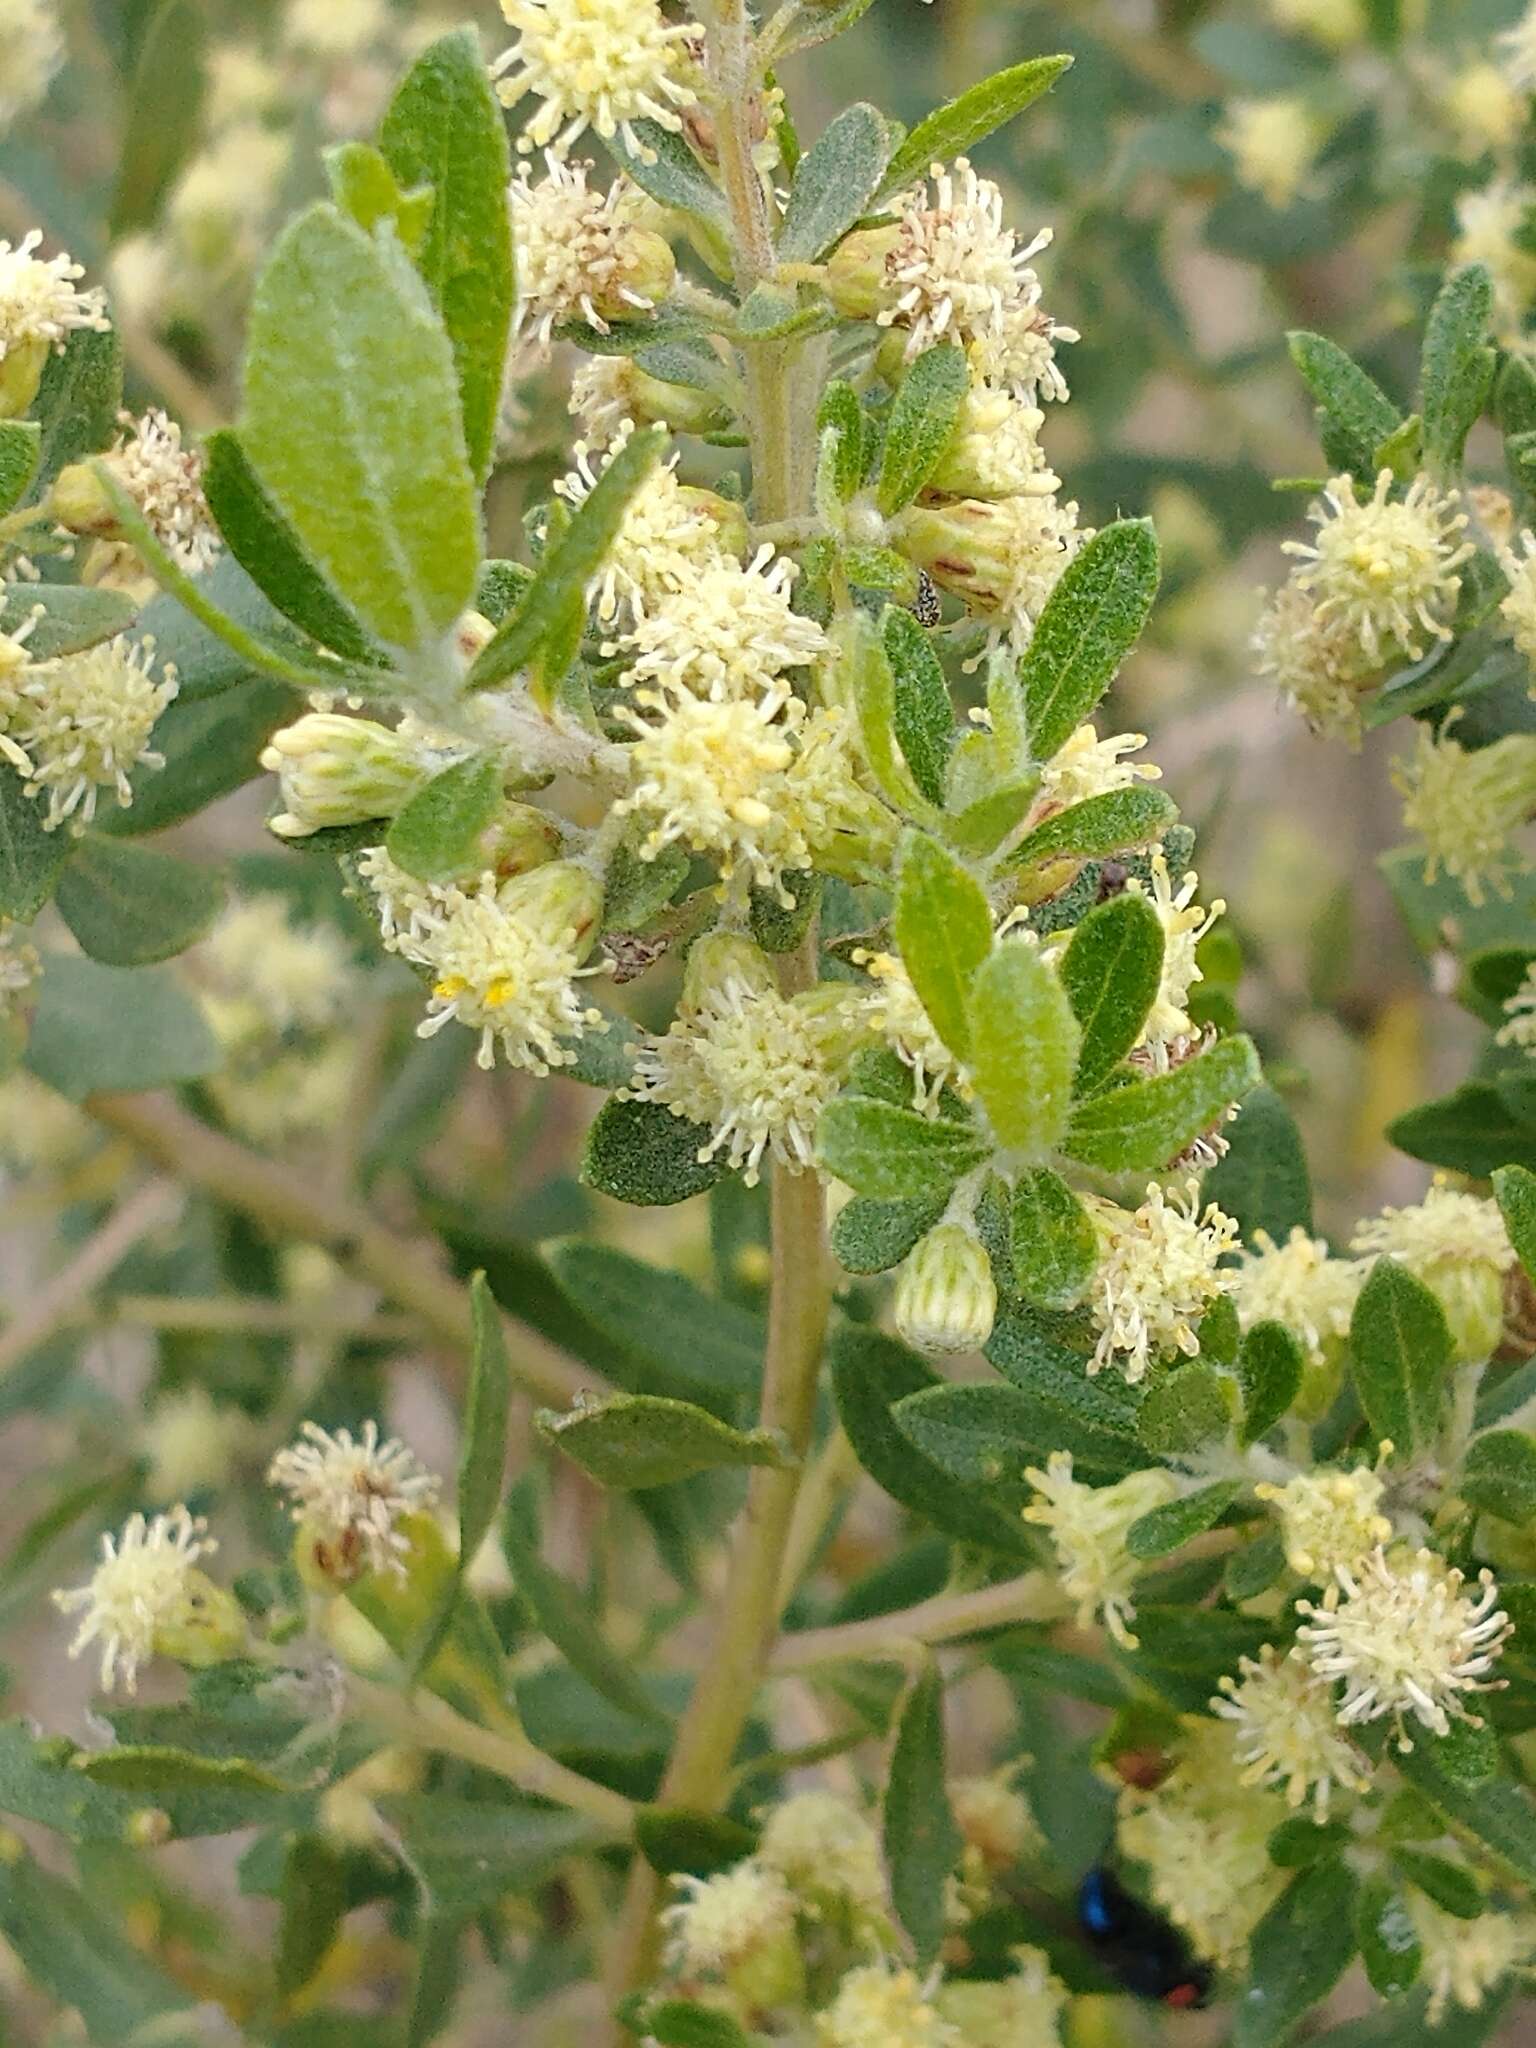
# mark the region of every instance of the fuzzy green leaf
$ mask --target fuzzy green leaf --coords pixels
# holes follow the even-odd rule
[[[46,904],[73,849],[68,832],[46,832],[43,826],[44,806],[28,796],[20,775],[8,762],[0,761],[0,916],[29,922]]]
[[[662,2048],[750,2048],[749,2038],[737,2021],[728,2014],[681,1999],[671,1999],[647,2006],[643,2014],[644,2033]],[[860,5],[868,5],[870,0],[860,0]]]
[[[459,1556],[466,1564],[474,1558],[498,1513],[505,1468],[508,1436],[508,1411],[512,1393],[512,1378],[500,1313],[482,1271],[471,1280],[472,1341],[470,1378],[463,1424],[458,1483]]]
[[[602,1485],[629,1491],[666,1485],[723,1466],[784,1466],[790,1462],[780,1437],[768,1429],[738,1430],[696,1405],[662,1396],[621,1394],[562,1413],[541,1409],[534,1420],[539,1433]]]
[[[892,157],[881,187],[883,193],[895,193],[927,172],[932,163],[954,159],[1018,115],[1053,85],[1074,60],[1068,55],[1055,55],[1027,60],[984,79],[921,120],[905,138]]]
[[[879,1203],[858,1195],[841,1209],[831,1229],[831,1248],[846,1272],[863,1275],[885,1272],[902,1262],[920,1239],[942,1218],[944,1197]]]
[[[60,914],[87,956],[111,967],[136,967],[163,961],[185,950],[207,930],[224,902],[224,887],[217,871],[156,850],[89,834],[77,843],[74,854],[59,878],[56,899]]]
[[[938,344],[917,357],[903,377],[890,412],[876,489],[877,508],[889,519],[919,494],[937,465],[951,437],[969,386],[969,371],[964,352],[954,345]]]
[[[1426,321],[1421,367],[1420,411],[1422,416],[1424,452],[1430,467],[1442,475],[1449,475],[1459,467],[1466,438],[1489,396],[1497,357],[1488,340],[1494,290],[1488,269],[1478,262],[1451,272],[1439,291]]]
[[[758,1829],[732,1817],[688,1808],[651,1806],[637,1811],[634,1827],[636,1843],[652,1868],[666,1876],[682,1873],[699,1877],[709,1876],[736,1863],[752,1853],[759,1839]],[[647,1708],[654,1713],[656,1705],[647,1698]]]
[[[708,1190],[726,1170],[717,1159],[701,1160],[698,1153],[711,1139],[708,1129],[673,1116],[665,1106],[656,1102],[609,1100],[588,1129],[579,1176],[584,1184],[625,1203],[643,1206],[671,1205]]]
[[[1120,520],[1101,530],[1081,550],[1060,579],[1044,607],[1018,672],[1026,704],[1030,744],[1037,760],[1048,761],[1091,714],[1143,628],[1158,586],[1159,558],[1155,533],[1147,520]]]
[[[349,1904],[345,1855],[316,1835],[300,1833],[289,1839],[283,1863],[280,1918],[275,1959],[276,1988],[284,1998],[292,1997],[311,1982],[332,1944]]]
[[[1087,1381],[1070,1387],[1056,1380],[1047,1386],[1018,1387],[1002,1383],[938,1384],[898,1402],[892,1414],[903,1438],[961,1486],[994,1491],[1000,1507],[1014,1507],[1027,1496],[1026,1467],[1045,1464],[1052,1451],[1070,1451],[1079,1476],[1090,1483],[1117,1479],[1149,1462],[1147,1452],[1132,1432],[1129,1412]]]
[[[817,1158],[824,1169],[850,1185],[856,1193],[878,1201],[902,1201],[943,1195],[966,1173],[988,1156],[989,1143],[971,1126],[927,1118],[909,1109],[861,1097],[843,1095],[822,1112],[817,1131]]]
[[[472,469],[482,480],[491,467],[515,294],[513,247],[506,197],[509,157],[504,118],[488,76],[477,32],[467,27],[438,38],[421,54],[397,92],[380,129],[380,150],[402,187],[431,187],[431,214],[416,259],[452,345],[462,397],[464,433]]]
[[[29,494],[38,501],[65,466],[109,447],[121,429],[119,417],[123,407],[123,370],[121,340],[115,327],[102,334],[86,328],[69,333],[63,352],[50,355],[31,414],[43,426],[39,459]]]
[[[1536,1437],[1522,1430],[1504,1428],[1475,1438],[1468,1452],[1458,1491],[1473,1507],[1519,1525],[1536,1518]]]
[[[971,983],[969,1000],[970,1068],[976,1091],[1000,1145],[1038,1159],[1053,1147],[1066,1126],[1079,1047],[1079,1030],[1073,1010],[1054,968],[1032,947],[1017,942],[1002,945],[980,966]]]
[[[1237,1391],[1232,1380],[1198,1357],[1155,1380],[1141,1407],[1138,1422],[1142,1444],[1158,1456],[1181,1456],[1225,1437],[1233,1422],[1237,1406]]]
[[[93,1092],[146,1090],[203,1078],[222,1065],[222,1054],[198,1007],[168,967],[128,969],[104,966],[88,959],[49,955],[39,989],[27,1062],[34,1073],[71,1100],[80,1101]]]
[[[1092,1223],[1075,1193],[1052,1169],[1040,1168],[1020,1173],[1014,1184],[1012,1207],[1012,1248],[1014,1276],[1020,1293],[1028,1302],[1049,1309],[1065,1308],[1079,1300],[1097,1264],[1098,1246]]]
[[[1355,1953],[1356,1878],[1343,1861],[1323,1861],[1301,1871],[1256,1926],[1250,1944],[1248,1981],[1236,2005],[1231,2048],[1272,2048],[1287,2039],[1295,2025],[1330,1992]]]
[[[894,932],[904,965],[937,1033],[959,1058],[966,1059],[972,1048],[968,998],[974,976],[992,952],[992,914],[984,891],[971,874],[935,840],[916,831],[907,833],[901,847],[894,912]]]
[[[1238,1481],[1221,1481],[1146,1513],[1131,1525],[1125,1540],[1132,1556],[1146,1561],[1165,1555],[1215,1526],[1240,1492]]]
[[[1230,1105],[1241,1100],[1260,1077],[1257,1055],[1249,1039],[1240,1035],[1222,1040],[1211,1049],[1168,1073],[1103,1091],[1078,1105],[1062,1143],[1070,1158],[1111,1171],[1160,1171],[1180,1156],[1197,1137],[1218,1125]]]
[[[41,428],[38,422],[23,420],[0,420],[0,515],[9,512],[21,499],[36,473],[41,453]]]
[[[858,394],[852,385],[840,378],[825,386],[818,404],[816,423],[818,436],[824,438],[829,427],[834,430],[836,441],[832,480],[836,496],[842,503],[851,499],[864,477],[864,413]]]
[[[890,1873],[892,1905],[911,1940],[918,1969],[925,1972],[935,1963],[945,1930],[947,1883],[964,1844],[947,1798],[943,1682],[936,1663],[929,1658],[907,1693],[898,1717],[883,1806],[885,1860]]]
[[[1261,1439],[1288,1411],[1301,1385],[1304,1359],[1297,1339],[1279,1322],[1267,1320],[1256,1323],[1243,1337],[1238,1357],[1238,1375],[1243,1394],[1243,1419],[1238,1441],[1245,1447]]]
[[[886,122],[875,108],[861,101],[842,109],[796,166],[777,239],[777,255],[781,262],[814,263],[863,215],[882,177],[890,151]]]
[[[898,809],[936,825],[940,817],[937,808],[921,792],[900,751],[896,737],[896,682],[875,622],[860,610],[839,620],[833,630],[841,693],[855,708],[863,750],[872,775],[882,792]]]
[[[99,2048],[121,2048],[135,2036],[165,2042],[169,2048],[190,2048],[196,2037],[192,2017],[193,1995],[167,1975],[122,1933],[113,1915],[74,1887],[45,1870],[24,1850],[0,1863],[0,1929],[31,1979],[61,2007],[77,2011],[88,2039]]]
[[[630,502],[656,462],[667,430],[655,425],[633,434],[607,465],[594,488],[580,504],[560,538],[548,549],[531,586],[468,671],[467,686],[474,690],[494,687],[525,666],[549,637],[558,631],[572,607],[580,604],[589,581],[602,565]]]
[[[447,767],[411,797],[389,826],[384,842],[389,856],[409,874],[429,882],[446,882],[473,869],[481,836],[496,817],[503,800],[503,770],[495,754],[481,754]]]
[[[1306,1158],[1297,1125],[1282,1097],[1272,1088],[1261,1084],[1246,1096],[1237,1114],[1224,1128],[1229,1150],[1204,1176],[1203,1194],[1236,1220],[1246,1244],[1253,1245],[1257,1231],[1263,1230],[1277,1246],[1285,1243],[1294,1227],[1312,1232],[1312,1189]]]
[[[433,211],[435,193],[426,185],[405,191],[384,155],[371,145],[350,140],[324,151],[324,159],[331,196],[337,206],[370,233],[386,223],[412,257],[418,259]]]
[[[942,805],[945,795],[945,776],[955,736],[954,714],[946,679],[929,637],[910,612],[895,606],[886,609],[881,624],[882,642],[894,683],[893,724],[897,742],[919,789],[932,803]]]
[[[634,150],[619,133],[605,140],[605,146],[639,187],[666,207],[690,214],[704,228],[707,241],[723,254],[731,220],[725,196],[680,133],[665,129],[655,122],[642,120],[632,125],[640,147]]]
[[[1452,1344],[1444,1313],[1432,1292],[1395,1260],[1379,1255],[1357,1299],[1351,1321],[1350,1339],[1354,1384],[1374,1440],[1391,1439],[1398,1459],[1408,1460],[1430,1446],[1438,1431],[1452,1359]]]
[[[1524,1885],[1536,1884],[1536,1806],[1527,1790],[1500,1776],[1469,1783],[1448,1767],[1442,1743],[1417,1735],[1412,1751],[1393,1750],[1393,1763],[1405,1779],[1455,1828],[1467,1832],[1506,1871]]]
[[[282,235],[258,283],[250,320],[242,443],[263,486],[324,576],[369,631],[390,648],[434,653],[474,594],[479,558],[478,504],[465,446],[453,354],[423,286],[397,244],[371,238],[327,204],[304,212]]]
[[[1065,857],[1096,860],[1129,849],[1148,846],[1160,839],[1177,820],[1177,807],[1162,789],[1142,783],[1122,789],[1102,792],[1049,817],[1020,842],[1008,859],[1011,866],[1034,865]]]
[[[1536,1281],[1536,1173],[1522,1166],[1508,1166],[1497,1171],[1492,1175],[1494,1192],[1512,1245],[1527,1276]]]
[[[87,586],[14,584],[5,586],[5,601],[0,613],[0,631],[13,634],[31,617],[34,622],[25,644],[30,659],[36,662],[75,652],[129,630],[139,613],[139,607],[119,592]]]
[[[1393,1861],[1399,1871],[1446,1912],[1457,1918],[1470,1921],[1480,1917],[1487,1906],[1486,1894],[1472,1871],[1445,1858],[1403,1845],[1393,1851]]]
[[[1290,357],[1317,402],[1317,425],[1324,452],[1331,467],[1362,477],[1375,477],[1375,450],[1401,426],[1402,414],[1370,376],[1341,348],[1324,336],[1297,329],[1287,336]]]
[[[1160,984],[1165,944],[1161,923],[1151,903],[1141,894],[1125,893],[1091,910],[1076,927],[1060,963],[1060,977],[1078,1021],[1081,1035],[1075,1086],[1079,1095],[1092,1092],[1136,1044]]]
[[[1400,1891],[1385,1877],[1371,1877],[1360,1885],[1356,1901],[1354,1934],[1372,1989],[1385,1998],[1393,1998],[1412,1987],[1422,1966],[1422,1949]]]
[[[557,1239],[544,1248],[548,1266],[576,1309],[609,1340],[662,1375],[681,1373],[685,1384],[698,1381],[732,1397],[752,1396],[761,1382],[766,1331],[760,1315],[735,1303],[706,1293],[685,1275],[649,1264],[613,1246],[577,1238]]]

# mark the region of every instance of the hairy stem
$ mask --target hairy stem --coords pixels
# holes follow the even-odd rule
[[[780,1638],[768,1667],[774,1675],[794,1673],[849,1659],[905,1661],[918,1647],[952,1641],[981,1631],[1028,1622],[1058,1621],[1063,1617],[1059,1587],[1048,1572],[1032,1570],[1002,1583],[963,1593],[937,1595],[910,1608],[848,1624],[798,1632]]]

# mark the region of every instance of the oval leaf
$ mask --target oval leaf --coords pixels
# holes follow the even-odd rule
[[[780,262],[814,263],[847,232],[865,211],[881,179],[889,153],[887,123],[873,106],[858,101],[838,114],[796,166],[777,241]]]
[[[1438,1431],[1452,1358],[1452,1343],[1443,1310],[1434,1295],[1402,1265],[1389,1257],[1378,1256],[1354,1306],[1350,1335],[1354,1385],[1374,1438],[1391,1440],[1398,1458],[1407,1460],[1430,1445]]]
[[[938,1034],[959,1059],[968,1057],[971,1040],[968,999],[972,978],[993,949],[992,911],[980,883],[947,851],[928,835],[909,831],[902,843],[893,920],[896,940],[907,972]]]
[[[602,1485],[627,1491],[664,1485],[722,1466],[783,1466],[790,1462],[779,1436],[767,1430],[739,1431],[694,1404],[659,1396],[622,1394],[563,1414],[543,1409],[534,1417],[538,1432]]]
[[[1078,1105],[1063,1141],[1063,1149],[1075,1160],[1112,1171],[1160,1171],[1180,1156],[1197,1138],[1220,1123],[1231,1106],[1242,1099],[1259,1079],[1258,1058],[1250,1040],[1240,1035],[1223,1040],[1209,1050],[1170,1072],[1100,1093]]]
[[[85,953],[111,967],[133,967],[163,961],[185,950],[207,930],[224,902],[224,887],[216,871],[149,848],[87,834],[60,877],[56,897],[60,914]]]
[[[1075,1086],[1084,1095],[1098,1086],[1136,1044],[1160,985],[1165,947],[1164,933],[1156,911],[1144,895],[1127,892],[1093,909],[1077,926],[1060,962],[1060,977],[1077,1018],[1081,1034]]]
[[[1087,542],[1060,579],[1044,607],[1018,672],[1025,698],[1031,746],[1038,760],[1049,760],[1092,712],[1144,626],[1160,579],[1158,547],[1150,521],[1129,520],[1112,523]]]

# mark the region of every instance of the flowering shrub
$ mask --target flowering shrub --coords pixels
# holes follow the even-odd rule
[[[1327,337],[1292,336],[1326,456],[1254,659],[1318,732],[1348,744],[1401,714],[1420,728],[1396,772],[1415,846],[1387,864],[1409,924],[1490,1036],[1472,1080],[1392,1125],[1437,1179],[1331,1242],[1319,1230],[1295,1122],[1237,1019],[1228,931],[1162,773],[1104,706],[1159,591],[1154,524],[1085,516],[1067,481],[1075,327],[1057,316],[1049,228],[1027,233],[969,153],[1070,80],[1067,55],[1025,56],[905,128],[860,99],[803,138],[777,74],[864,11],[793,0],[758,24],[733,0],[673,19],[653,0],[502,0],[510,43],[491,63],[472,26],[412,35],[383,0],[293,0],[270,48],[230,41],[179,134],[150,95],[125,136],[112,288],[32,226],[0,245],[0,1155],[59,1225],[53,1266],[0,1331],[16,1409],[68,1414],[72,1451],[0,1572],[13,1597],[47,1585],[96,1695],[88,1713],[0,1727],[0,1926],[28,2005],[96,2042],[428,2040],[475,2027],[693,2048],[1011,2048],[1115,2037],[1212,2002],[1238,2048],[1288,2041],[1357,1969],[1372,2042],[1485,2038],[1536,1961],[1533,1594],[1536,944],[1520,832],[1535,808],[1536,536],[1526,530],[1536,409],[1516,227],[1493,249],[1536,73],[1522,24],[1435,100],[1496,158],[1428,315],[1414,412]],[[1236,99],[1218,131],[1244,185],[1284,212],[1326,152],[1325,108]],[[91,1309],[152,1334],[140,1412],[83,1383],[73,1332]],[[36,106],[65,58],[50,9],[0,3],[6,107]],[[232,424],[177,353],[224,292],[250,300]],[[289,207],[296,141],[268,114],[315,88],[330,197]],[[161,1847],[231,1836],[241,1892],[225,1925]],[[532,488],[533,411],[570,366],[573,445]],[[143,91],[201,10],[164,0],[137,49]],[[402,1358],[458,1384],[458,1442],[421,1386],[385,1424]],[[1364,15],[1312,7],[1286,22],[1363,65]],[[514,1176],[579,1129],[579,1180]],[[124,409],[124,371],[197,412]],[[706,1208],[711,1270],[674,1222]]]

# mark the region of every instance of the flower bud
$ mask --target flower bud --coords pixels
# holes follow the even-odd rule
[[[249,1631],[246,1616],[234,1596],[194,1567],[186,1573],[183,1598],[156,1630],[153,1647],[156,1654],[166,1656],[186,1666],[200,1669],[240,1657],[248,1647]]]
[[[420,748],[396,731],[366,719],[327,712],[309,713],[275,733],[260,757],[262,767],[279,776],[283,808],[269,820],[269,828],[279,837],[296,840],[321,830],[395,816],[431,777],[435,767]]]
[[[669,295],[676,277],[676,260],[671,246],[660,234],[648,228],[631,226],[622,238],[622,268],[607,288],[594,295],[593,302],[599,313],[610,319],[622,320],[635,318],[634,296],[656,305]],[[621,296],[621,287],[634,297]]]
[[[715,395],[698,388],[665,381],[646,372],[631,358],[613,358],[608,388],[614,403],[622,408],[623,415],[640,425],[662,423],[678,431],[699,434],[726,429],[730,414]],[[716,499],[715,494],[685,486],[680,495],[706,500],[712,513],[717,502],[724,510],[728,501]],[[733,550],[740,553],[745,544],[745,522],[739,506],[731,508],[742,527],[742,544]]]
[[[1048,467],[1037,437],[1045,416],[1038,406],[1023,403],[1006,390],[985,384],[973,384],[962,404],[953,433],[928,481],[927,489],[964,498],[992,499],[1022,495],[1046,495],[1060,487],[1060,478]]]
[[[805,1993],[805,1963],[798,1936],[793,1926],[777,1931],[730,1965],[723,1972],[726,1988],[748,2013],[770,2012],[802,2003]]]
[[[826,290],[838,312],[847,318],[868,319],[895,303],[897,293],[888,276],[888,259],[903,235],[900,225],[894,225],[855,231],[844,238],[827,262],[825,276]]]
[[[50,351],[50,343],[46,338],[34,336],[15,341],[0,359],[0,419],[16,419],[25,415],[37,394]]]
[[[101,483],[89,463],[80,462],[68,465],[57,478],[49,495],[48,509],[60,525],[76,535],[100,538],[122,538],[116,514]]]
[[[482,834],[478,844],[480,872],[491,871],[499,882],[506,882],[552,860],[560,849],[561,835],[558,823],[548,814],[530,805],[509,802]]]
[[[906,509],[890,526],[890,541],[941,587],[953,591],[982,615],[1006,613],[1023,604],[1032,615],[1040,607],[1068,560],[1076,507],[1061,507],[1049,496],[1012,496],[995,503],[965,498],[937,506],[915,505]]]
[[[750,539],[750,530],[744,508],[740,503],[704,488],[695,486],[680,486],[677,495],[682,504],[706,515],[717,526],[719,545],[727,552],[738,557],[746,555]],[[683,425],[675,416],[670,422],[674,425]],[[663,386],[669,392],[679,387]]]
[[[148,1807],[135,1810],[124,1825],[124,1839],[130,1846],[138,1848],[158,1847],[172,1839],[174,1829],[171,1816],[161,1808]]]
[[[692,946],[687,959],[679,1008],[683,1014],[705,1012],[717,1006],[733,987],[757,994],[771,993],[777,987],[770,959],[746,936],[717,930],[704,934]]]
[[[505,911],[542,929],[547,928],[552,937],[568,930],[579,956],[600,930],[603,904],[602,880],[579,863],[567,860],[549,862],[517,875],[497,891],[498,904]]]
[[[917,1349],[933,1354],[961,1353],[980,1349],[991,1336],[997,1303],[997,1292],[987,1251],[969,1225],[945,1221],[932,1230],[919,1242],[902,1267],[895,1290],[894,1317],[899,1334]]]

